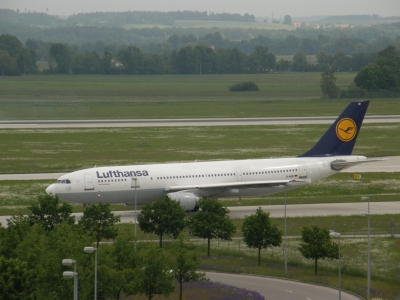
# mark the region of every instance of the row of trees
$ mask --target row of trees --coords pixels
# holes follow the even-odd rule
[[[36,51],[33,49],[29,49],[22,44],[16,37],[9,35],[0,35],[0,69],[1,75],[15,76],[24,73],[33,73],[37,72],[36,61]]]
[[[372,97],[397,96],[400,94],[400,54],[394,46],[390,46],[379,52],[376,59],[360,70],[354,79],[354,82],[347,89],[340,91],[340,88],[336,84],[336,79],[333,68],[328,68],[325,72],[321,74],[321,89],[325,98],[334,98],[343,97],[347,98],[352,97],[356,98],[365,96]]]
[[[97,243],[98,259],[98,299],[119,298],[122,292],[127,295],[144,294],[149,300],[156,294],[168,295],[175,290],[174,279],[179,282],[181,287],[184,282],[206,280],[204,274],[196,272],[200,264],[193,246],[182,234],[170,247],[169,251],[162,249],[151,243],[136,243],[136,239],[131,228],[118,229],[114,226],[121,220],[111,212],[108,204],[93,205],[86,208],[81,219],[75,225],[75,217],[71,216],[72,206],[48,195],[38,197],[38,201],[30,206],[31,214],[27,216],[15,216],[8,220],[8,228],[0,226],[0,299],[69,299],[72,294],[72,285],[70,281],[63,279],[62,274],[66,268],[60,263],[64,258],[76,259],[79,278],[79,297],[85,299],[93,299],[94,259],[83,252],[84,247]],[[100,240],[108,240],[114,243],[99,244]]]
[[[199,211],[185,220],[185,213],[178,203],[166,197],[145,205],[138,217],[139,225],[142,231],[148,233],[153,233],[159,236],[159,244],[161,249],[163,235],[167,234],[176,238],[186,227],[190,235],[205,239],[207,240],[207,256],[210,256],[210,241],[214,239],[231,240],[236,230],[234,225],[228,216],[229,210],[223,207],[221,203],[210,198],[205,198],[199,201]],[[243,236],[243,240],[247,246],[258,250],[258,265],[261,265],[261,250],[270,247],[277,247],[281,245],[282,241],[282,231],[278,229],[277,225],[272,223],[268,213],[258,208],[255,214],[245,217],[241,229]],[[332,242],[327,229],[314,226],[310,228],[304,227],[302,230],[302,242],[300,245],[299,250],[305,258],[314,260],[315,264],[315,274],[317,274],[317,264],[319,259],[327,258],[332,259],[338,259],[338,245]]]
[[[308,63],[306,52],[299,52],[290,60],[281,59],[277,61],[275,54],[271,53],[268,46],[257,45],[248,56],[237,48],[228,49],[222,48],[215,49],[201,45],[191,46],[173,50],[170,56],[165,55],[145,53],[136,46],[127,46],[120,48],[115,54],[107,50],[102,57],[95,51],[80,52],[70,46],[60,43],[50,44],[46,57],[49,63],[49,73],[74,74],[223,74],[258,73],[270,72],[271,70],[288,71],[322,71],[329,67],[339,71],[357,71],[376,58],[376,54],[355,53],[351,56],[346,56],[341,50],[333,55],[323,52],[317,53],[317,64]],[[25,73],[34,73],[38,71],[36,67],[36,50],[46,48],[41,42],[28,40],[25,47],[15,36],[5,35],[0,35],[0,68],[3,75],[17,75]],[[218,35],[213,38],[218,39]]]
[[[293,71],[302,72],[323,71],[330,67],[337,71],[358,71],[376,58],[376,54],[355,53],[351,56],[347,56],[340,51],[332,55],[321,52],[317,54],[317,64],[309,62],[306,53],[300,52],[294,55],[292,60],[288,59],[277,60],[275,54],[270,52],[267,46],[256,46],[248,56],[237,48],[226,49],[222,48],[215,49],[200,45],[184,47],[173,51],[170,56],[155,54],[145,54],[138,47],[130,46],[120,49],[115,55],[107,50],[102,58],[96,51],[82,53],[74,51],[64,44],[53,44],[50,48],[49,53],[50,73],[97,74],[232,74],[265,73],[273,71]]]
[[[24,26],[17,22],[15,25],[1,23],[8,19],[0,15],[0,34],[10,34],[16,36],[25,43],[29,40],[33,40],[51,44],[62,42],[76,47],[78,51],[94,51],[101,53],[108,51],[115,53],[119,47],[129,44],[139,47],[146,53],[152,53],[170,55],[172,50],[199,44],[205,46],[220,48],[236,48],[249,55],[256,45],[268,46],[270,51],[278,55],[293,55],[301,50],[308,55],[315,55],[321,51],[332,54],[342,50],[347,56],[357,52],[366,53],[372,53],[390,45],[400,46],[399,32],[400,22],[386,25],[345,29],[310,29],[282,30],[269,30],[253,28],[185,28],[181,27],[161,28],[157,27],[147,28],[137,28],[127,29],[115,27],[77,26]],[[37,51],[38,57],[44,57],[43,51]]]
[[[167,297],[174,289],[174,278],[180,285],[180,300],[182,296],[182,285],[186,282],[206,280],[204,274],[196,272],[200,264],[193,245],[187,241],[183,232],[186,227],[190,234],[208,240],[208,255],[210,255],[210,240],[216,238],[230,240],[236,229],[227,215],[229,211],[218,202],[212,199],[202,199],[199,204],[201,210],[188,218],[178,203],[166,197],[144,206],[138,217],[139,225],[144,232],[157,234],[160,238],[160,248],[152,243],[137,243],[131,228],[117,230],[114,225],[121,220],[111,212],[108,204],[93,205],[86,208],[81,219],[75,225],[75,217],[71,216],[72,206],[48,195],[38,197],[38,201],[30,206],[31,214],[15,216],[8,220],[8,228],[0,226],[0,294],[2,299],[45,299],[49,298],[68,299],[72,293],[72,285],[61,277],[64,268],[60,262],[65,258],[71,258],[77,260],[77,271],[79,275],[80,297],[86,299],[93,298],[93,258],[83,252],[84,247],[96,242],[98,254],[98,299],[105,299],[111,297],[119,299],[121,291],[127,295],[144,294],[149,300],[156,294],[163,294]],[[258,262],[260,266],[261,249],[274,246],[279,246],[282,241],[282,233],[269,218],[269,214],[264,212],[259,208],[254,215],[247,216],[242,224],[243,239],[248,247],[258,249]],[[302,243],[299,249],[306,258],[315,260],[315,272],[317,272],[317,260],[323,258],[337,258],[337,246],[330,240],[328,231],[315,228],[304,228],[302,232]],[[178,239],[162,249],[162,237],[166,234]],[[101,240],[113,241],[113,243],[99,244]]]

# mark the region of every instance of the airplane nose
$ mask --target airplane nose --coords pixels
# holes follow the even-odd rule
[[[46,188],[46,192],[48,195],[52,195],[55,196],[55,184],[52,184]]]

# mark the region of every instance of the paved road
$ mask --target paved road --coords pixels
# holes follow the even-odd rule
[[[206,272],[206,276],[212,280],[210,281],[220,282],[226,284],[259,292],[267,300],[285,299],[286,300],[316,300],[314,299],[334,300],[338,299],[338,289],[310,284],[303,283],[289,280],[258,276],[235,274],[230,274],[210,272]],[[363,298],[343,291],[341,293],[341,299],[346,300],[359,300]]]
[[[343,216],[358,215],[366,215],[368,211],[367,207],[367,203],[330,203],[326,204],[305,204],[287,205],[287,217],[325,216],[339,215]],[[370,211],[371,215],[394,214],[400,214],[400,198],[399,201],[385,202],[370,202]],[[243,219],[246,215],[250,215],[255,213],[257,206],[240,206],[238,207],[229,207],[230,213],[230,217],[234,219],[239,218]],[[284,205],[264,205],[266,206],[261,206],[264,211],[269,212],[271,217],[284,217]],[[135,214],[134,209],[130,211],[114,211],[115,214],[121,216],[121,223],[127,223],[134,222],[135,218]],[[0,221],[4,227],[7,223],[6,219],[10,218],[10,216],[0,216]],[[78,220],[81,217],[82,213],[74,213]]]
[[[315,204],[305,204],[287,205],[286,213],[288,217],[325,216],[329,216],[338,215],[342,216],[361,215],[367,215],[368,209],[366,201],[365,203],[337,203]],[[400,214],[400,196],[398,201],[384,202],[370,202],[370,215],[395,214]],[[254,214],[257,208],[256,206],[241,206],[239,207],[229,207],[231,218],[238,218],[242,219],[247,215]],[[263,210],[269,212],[271,217],[277,218],[280,217],[284,217],[284,205],[269,205],[267,206],[261,206]]]
[[[287,205],[287,217],[325,216],[339,215],[343,216],[358,215],[366,215],[368,211],[367,203],[329,203],[327,204],[309,204]],[[372,215],[393,214],[400,213],[400,198],[399,201],[387,202],[370,202],[370,214]],[[243,219],[246,215],[250,215],[255,213],[257,206],[240,206],[238,207],[229,207],[230,213],[230,217],[234,219],[239,218]],[[264,205],[266,206],[261,206],[264,211],[269,212],[271,217],[275,218],[280,217],[284,217],[284,205]],[[134,211],[119,211],[121,212],[114,212],[121,217],[121,222],[128,223],[134,221]]]
[[[327,116],[325,117],[293,117],[261,118],[215,118],[193,119],[142,119],[120,120],[42,120],[10,121],[0,121],[0,128],[59,128],[84,127],[88,128],[101,127],[133,127],[182,126],[221,126],[244,125],[267,125],[290,124],[331,124],[338,116]],[[366,116],[363,123],[385,123],[400,122],[400,115],[389,115],[381,116]]]

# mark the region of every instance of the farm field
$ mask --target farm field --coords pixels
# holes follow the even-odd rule
[[[73,119],[158,119],[169,118],[266,117],[316,116],[337,115],[352,99],[321,100],[320,73],[277,73],[275,74],[226,75],[195,75],[183,76],[179,75],[153,76],[86,76],[48,75],[12,77],[1,77],[0,82],[0,120]],[[378,99],[371,100],[368,114],[398,114],[398,98]],[[255,81],[260,87],[260,92],[229,92],[227,87],[242,81]],[[338,87],[346,88],[353,81],[355,73],[336,73]]]
[[[127,24],[121,27],[126,29],[137,28],[151,28],[155,27],[162,28],[170,28],[174,27],[189,28],[205,28],[212,29],[210,28],[221,29],[231,28],[234,29],[246,29],[251,28],[271,30],[272,29],[279,29],[294,30],[293,26],[278,23],[264,22],[245,22],[223,21],[212,21],[190,20],[176,20],[173,26],[164,25],[156,24]]]

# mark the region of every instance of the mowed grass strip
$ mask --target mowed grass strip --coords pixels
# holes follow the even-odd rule
[[[183,76],[179,75],[151,76],[96,76],[92,75],[72,76],[51,75],[35,76],[5,77],[0,80],[0,120],[71,119],[126,119],[195,118],[232,117],[327,116],[334,116],[340,113],[353,99],[321,100],[320,80],[321,76],[317,73],[291,73],[232,75],[195,75]],[[398,97],[387,99],[373,99],[367,114],[395,114],[398,110]],[[242,81],[255,81],[260,87],[260,92],[229,92],[227,87]],[[337,84],[343,88],[347,87],[353,80],[356,73],[337,73]]]
[[[297,156],[303,153],[315,144],[330,125],[280,125],[278,126],[234,126],[212,127],[162,127],[140,128],[81,128],[59,129],[0,129],[0,174],[28,173],[67,172],[94,166],[139,164],[217,160],[244,159]],[[364,124],[359,136],[353,154],[371,157],[397,155],[400,147],[399,124],[391,124]]]

